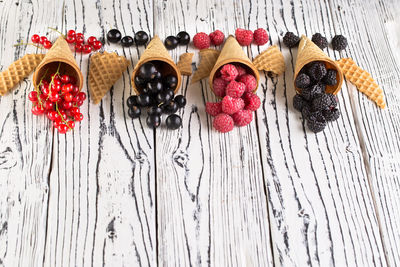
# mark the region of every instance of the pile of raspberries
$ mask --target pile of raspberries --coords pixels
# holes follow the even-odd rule
[[[340,112],[337,108],[337,103],[338,101],[335,95],[325,93],[327,85],[332,86],[337,84],[337,78],[336,80],[337,71],[333,69],[327,69],[324,63],[319,61],[315,61],[304,66],[296,78],[295,83],[296,87],[301,89],[301,93],[294,96],[293,103],[294,108],[301,112],[305,120],[307,120],[307,125],[310,130],[315,133],[322,131],[326,126],[327,122],[337,120],[340,116]]]
[[[254,31],[254,34],[251,30],[247,30],[238,28],[235,32],[236,39],[241,46],[248,46],[253,42],[257,45],[263,45],[267,43],[269,39],[269,37],[265,29],[260,28]],[[197,33],[193,38],[193,45],[200,50],[209,48],[211,44],[214,45],[220,45],[224,42],[225,38],[224,33],[219,30],[216,30],[208,35],[206,33],[202,32]]]
[[[216,130],[223,133],[233,130],[234,126],[235,125],[240,127],[248,125],[253,119],[253,112],[257,110],[260,106],[261,102],[258,96],[254,92],[257,87],[257,79],[239,64],[225,64],[216,72],[216,77],[213,81],[213,86],[214,92],[217,96],[222,98],[222,100],[216,103],[208,102],[206,104],[206,112],[214,117],[213,125]]]

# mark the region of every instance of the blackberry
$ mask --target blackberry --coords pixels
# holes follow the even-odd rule
[[[305,100],[310,101],[320,94],[324,93],[324,92],[319,84],[317,84],[310,87],[302,89],[301,95]]]
[[[331,42],[333,49],[339,51],[344,50],[347,46],[347,39],[342,35],[335,35]]]
[[[340,116],[340,111],[336,108],[332,108],[334,109],[330,109],[323,111],[323,115],[326,121],[333,121],[337,120]]]
[[[319,114],[311,115],[309,120],[307,121],[307,125],[310,130],[315,133],[317,133],[323,130],[326,126],[326,121],[322,114],[321,113],[317,113]]]
[[[327,94],[321,94],[313,99],[312,102],[311,106],[313,111],[322,111],[330,108],[331,107],[332,101],[331,97]]]
[[[331,103],[330,108],[333,108],[337,106],[338,100],[336,96],[332,94],[327,94],[327,95],[330,99]]]
[[[326,85],[324,83],[320,82],[319,81],[318,85],[321,89],[321,93],[325,93],[326,91]]]
[[[304,105],[301,112],[304,119],[308,120],[308,119],[310,116],[312,112],[311,111],[310,105],[307,103],[308,104]]]
[[[318,81],[319,81],[326,75],[327,71],[324,63],[322,62],[316,61],[307,65],[307,73],[313,81],[317,82]]]
[[[319,33],[315,33],[312,37],[312,42],[314,42],[321,50],[325,49],[328,45],[328,42],[326,38]]]
[[[322,78],[322,82],[326,85],[333,85],[337,84],[336,75],[337,75],[337,71],[333,69],[328,69],[326,75]]]
[[[303,107],[306,105],[308,105],[308,102],[302,98],[299,94],[296,94],[293,98],[293,106],[296,110],[301,111],[302,111]]]
[[[286,32],[285,36],[283,38],[283,42],[286,46],[290,48],[294,47],[299,44],[300,38],[292,32]]]
[[[298,75],[295,82],[296,86],[296,87],[301,88],[305,88],[309,86],[311,82],[310,78],[307,74],[303,73],[302,73]]]

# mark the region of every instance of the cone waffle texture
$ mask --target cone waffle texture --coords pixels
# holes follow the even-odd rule
[[[224,65],[230,63],[239,63],[245,66],[249,71],[250,69],[252,73],[256,78],[257,82],[257,86],[255,90],[257,90],[258,86],[259,78],[259,73],[256,67],[252,63],[239,44],[234,36],[230,35],[225,42],[225,43],[218,58],[216,63],[210,73],[209,78],[209,83],[212,90],[213,88],[213,81],[216,74],[219,69]]]
[[[337,61],[338,64],[342,70],[347,80],[354,84],[360,92],[364,93],[367,97],[373,101],[381,108],[385,108],[386,104],[384,98],[383,90],[379,86],[368,72],[362,69],[350,58],[343,58]]]
[[[276,45],[274,45],[269,47],[257,56],[256,57],[253,61],[253,63],[258,70],[269,71],[274,73],[278,75],[282,74],[285,70],[285,64],[283,55]]]
[[[92,56],[91,56],[89,68],[89,87],[90,93],[94,103],[98,104],[104,96],[121,76],[128,66],[129,62],[125,57],[119,56],[115,53],[110,53],[104,52],[102,53],[96,53]]]
[[[330,69],[334,69],[337,71],[337,75],[336,79],[338,84],[331,86],[327,86],[326,92],[329,93],[336,94],[340,91],[343,81],[343,74],[340,68],[337,63],[325,54],[318,46],[313,43],[310,39],[303,35],[300,42],[298,49],[298,53],[295,67],[294,80],[294,84],[297,76],[303,67],[309,63],[316,61],[324,62],[326,68]],[[300,93],[302,88],[298,88],[294,85],[296,90]]]
[[[220,53],[220,51],[213,49],[204,49],[200,51],[200,61],[199,66],[193,75],[191,82],[192,84],[200,80],[209,76],[211,71],[215,64]]]
[[[159,37],[155,35],[146,48],[135,67],[132,73],[131,79],[132,87],[138,95],[140,93],[138,89],[135,85],[134,80],[136,73],[142,64],[151,61],[161,61],[167,65],[160,71],[164,75],[169,75],[171,74],[176,76],[178,80],[177,85],[175,91],[179,90],[181,83],[182,79],[181,74],[177,66],[171,57],[164,45],[161,41]]]
[[[192,53],[185,53],[181,55],[177,64],[178,69],[179,69],[182,75],[189,76],[192,74],[192,59],[194,54]]]
[[[4,95],[19,83],[23,79],[27,77],[36,67],[43,59],[45,55],[43,54],[27,54],[22,57],[11,64],[7,69],[0,73],[0,95]]]
[[[56,70],[59,63],[62,63],[60,68],[60,72],[74,77],[76,81],[77,86],[81,89],[83,85],[83,76],[75,60],[74,56],[71,51],[68,44],[62,35],[60,36],[52,46],[52,47],[46,54],[43,60],[36,69],[36,70],[33,76],[33,83],[35,87],[40,81],[43,77],[44,73],[46,73],[46,69],[50,69],[51,72]],[[47,73],[49,75],[52,73]]]

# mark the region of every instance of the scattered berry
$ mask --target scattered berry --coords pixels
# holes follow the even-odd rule
[[[327,85],[336,85],[337,83],[336,77],[337,73],[337,71],[333,69],[328,69],[326,75],[323,77],[322,82]]]
[[[242,96],[246,89],[246,87],[244,83],[238,82],[234,80],[232,80],[226,87],[226,95],[234,98],[238,98]]]
[[[215,31],[209,34],[210,40],[211,40],[211,44],[216,45],[216,46],[221,45],[224,41],[225,37],[223,33],[219,30],[215,30]]]
[[[301,111],[302,111],[303,107],[304,107],[309,104],[308,103],[308,102],[301,97],[301,95],[297,94],[293,97],[293,106],[296,110]]]
[[[176,96],[175,96],[174,100],[178,105],[181,109],[182,108],[186,105],[186,98],[182,95],[178,95]]]
[[[202,32],[195,34],[195,36],[193,38],[193,45],[197,48],[201,50],[204,49],[209,48],[211,42],[210,38],[206,33]]]
[[[237,80],[239,77],[239,79],[244,75],[247,73],[246,69],[238,64],[235,64],[236,69],[237,69],[238,73]]]
[[[97,50],[101,49],[102,45],[103,44],[99,41],[95,41],[92,46],[93,46],[94,49]]]
[[[91,36],[87,39],[87,43],[91,46],[93,46],[94,42],[97,41],[97,38],[93,36]]]
[[[218,131],[222,133],[225,133],[230,131],[233,130],[234,124],[232,117],[227,114],[221,113],[216,116],[213,122],[213,127]]]
[[[82,52],[84,47],[82,44],[76,44],[75,47],[75,51],[78,52]]]
[[[331,42],[333,49],[339,51],[344,50],[347,46],[348,43],[346,38],[342,35],[335,35]]]
[[[181,117],[175,114],[174,114],[167,116],[166,122],[167,128],[171,130],[175,130],[179,128],[182,124],[182,120]]]
[[[157,70],[154,65],[154,64],[150,62],[145,62],[147,63],[142,64],[139,69],[138,71],[138,75],[143,79],[146,81],[150,81],[151,80],[155,77]]]
[[[36,34],[34,34],[33,36],[32,34],[31,41],[34,43],[39,43],[40,41],[40,36]]]
[[[252,120],[253,118],[253,112],[250,110],[240,110],[232,115],[235,125],[239,126],[240,127],[248,125]]]
[[[176,35],[178,36],[176,36],[180,45],[185,45],[189,44],[190,40],[190,36],[187,32],[183,31],[180,32]]]
[[[129,47],[133,45],[134,43],[134,39],[130,36],[126,36],[122,38],[121,41],[121,45],[125,47]]]
[[[333,121],[337,120],[340,116],[340,112],[337,108],[333,108],[333,109],[324,110],[323,113],[324,118],[325,116],[326,121]]]
[[[296,87],[301,88],[306,88],[310,85],[311,81],[310,77],[306,74],[304,73],[300,73],[297,77],[295,81]]]
[[[52,43],[50,41],[46,40],[45,40],[43,44],[43,47],[46,49],[50,49],[52,47]]]
[[[139,31],[137,32],[136,32],[134,36],[134,40],[136,44],[137,45],[139,46],[144,45],[148,42],[149,38],[149,37],[147,33],[143,31]]]
[[[253,75],[249,74],[245,74],[240,77],[239,80],[241,83],[245,84],[246,90],[246,92],[252,92],[256,89],[257,85],[257,81],[255,77]]]
[[[246,46],[250,45],[253,40],[253,33],[252,31],[239,28],[237,30],[236,28],[235,35],[238,42],[241,46]]]
[[[75,36],[70,36],[69,34],[66,38],[67,43],[71,43],[69,44],[75,43],[76,39],[75,40]]]
[[[261,28],[260,28],[254,31],[254,40],[255,44],[259,45],[259,46],[263,45],[267,43],[269,39],[269,37],[265,29]]]
[[[327,71],[327,70],[324,63],[319,61],[315,61],[307,65],[307,73],[314,82],[319,81],[326,75]]]
[[[326,38],[319,33],[315,33],[312,37],[312,42],[314,42],[321,50],[325,49],[328,45],[328,42]]]
[[[154,115],[149,115],[146,120],[146,122],[148,126],[148,127],[152,128],[156,128],[160,126],[161,120],[159,115],[153,114]]]
[[[300,38],[292,32],[286,32],[285,36],[283,38],[283,42],[287,47],[292,48],[298,45]]]
[[[178,40],[175,36],[169,36],[165,39],[164,43],[165,47],[169,50],[175,49],[178,45],[179,41]]]
[[[76,44],[83,44],[84,42],[84,35],[81,33],[77,33],[76,32],[75,37],[76,41],[75,39]]]
[[[228,82],[237,78],[238,74],[238,72],[235,66],[231,64],[226,64],[221,68],[220,72],[221,74],[221,78]]]
[[[246,92],[243,97],[244,99],[245,105],[245,109],[248,110],[255,111],[260,107],[261,103],[261,101],[259,97],[255,94],[250,92]]]
[[[322,114],[319,112],[310,115],[308,121],[307,120],[307,125],[310,130],[315,133],[322,131],[326,126],[326,121]]]
[[[84,45],[83,48],[83,53],[88,54],[92,52],[92,47],[89,45]]]
[[[319,84],[318,84],[305,88],[301,91],[301,95],[305,100],[309,101],[311,100],[320,94],[321,94],[324,92]]]
[[[164,80],[164,84],[168,87],[172,89],[175,89],[177,85],[178,80],[177,77],[176,77],[172,75],[167,75],[169,76],[166,76]]]
[[[244,108],[245,104],[242,98],[234,98],[229,96],[225,96],[222,100],[222,110],[225,114],[229,114],[230,115],[235,113]]]
[[[70,36],[75,37],[76,33],[75,30],[70,30],[67,32],[67,36]]]
[[[211,102],[207,102],[206,105],[206,111],[209,115],[213,116],[217,116],[218,114],[222,113],[222,102],[213,103]]]
[[[322,111],[328,109],[329,109],[332,104],[332,99],[326,94],[320,94],[312,100],[312,110],[317,111]]]
[[[49,41],[48,40],[46,36],[41,36],[39,40],[39,43],[43,45],[45,41]]]
[[[116,29],[114,29],[110,30],[107,34],[107,40],[112,43],[116,43],[120,41],[122,36],[120,31]]]
[[[133,106],[128,109],[128,113],[129,117],[133,118],[132,119],[140,117],[141,113],[141,111],[140,107],[134,106]]]
[[[228,82],[223,79],[219,77],[220,78],[215,78],[213,82],[213,90],[216,96],[220,97],[224,97],[225,95],[225,90]]]

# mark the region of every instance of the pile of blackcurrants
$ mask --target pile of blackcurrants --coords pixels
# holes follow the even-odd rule
[[[146,45],[149,40],[149,37],[147,33],[143,31],[139,31],[135,33],[134,38],[130,36],[126,36],[122,37],[121,32],[117,29],[111,29],[107,34],[107,40],[112,43],[116,43],[120,42],[122,46],[127,47],[131,47],[134,43],[138,46]]]
[[[157,62],[147,62],[141,65],[134,79],[135,85],[140,94],[131,96],[127,99],[127,104],[129,108],[128,115],[132,118],[138,118],[142,113],[142,109],[147,109],[147,117],[146,122],[149,127],[156,128],[160,126],[162,114],[168,114],[169,115],[166,120],[167,129],[176,130],[182,125],[182,121],[181,117],[175,114],[178,110],[186,105],[186,98],[182,95],[174,96],[174,91],[176,88],[178,80],[176,76],[170,75],[163,76],[161,72],[156,69]]]

